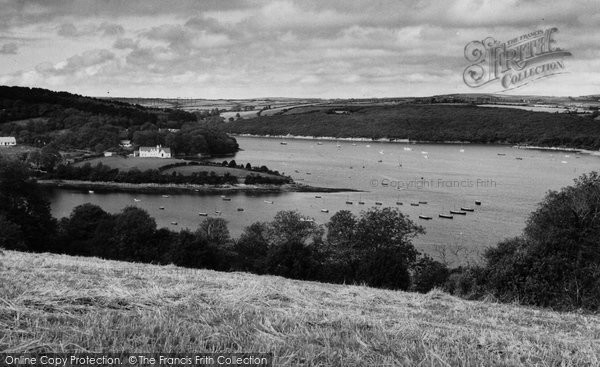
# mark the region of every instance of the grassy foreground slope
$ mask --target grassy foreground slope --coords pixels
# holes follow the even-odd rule
[[[308,136],[384,138],[439,142],[450,141],[466,141],[474,143],[494,143],[527,144],[545,146],[560,146],[573,148],[600,149],[600,122],[588,116],[584,116],[526,111],[518,109],[434,104],[404,104],[391,106],[347,106],[308,109],[303,113],[295,113],[272,116],[264,116],[223,124],[226,132],[241,134],[270,135],[299,135]],[[344,110],[347,114],[335,114],[335,110]]]
[[[435,291],[425,295],[373,289],[368,287],[335,285],[290,280],[277,277],[165,267],[50,254],[30,254],[6,251],[0,271],[0,352],[67,351],[204,352],[209,351],[274,352],[277,366],[315,365],[338,366],[412,365],[443,366],[535,365],[600,366],[600,316],[570,313],[559,313],[504,304],[466,301]]]

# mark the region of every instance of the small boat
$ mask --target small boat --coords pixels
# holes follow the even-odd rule
[[[378,201],[376,201],[375,204],[376,205],[380,206],[384,204],[383,203]]]
[[[450,210],[451,215],[452,214],[461,215],[465,215],[467,214],[466,211],[460,211],[454,210]]]
[[[426,204],[429,202],[425,201],[420,201],[417,203],[422,204]]]
[[[135,201],[133,202],[140,202],[141,200],[136,198],[132,199]]]
[[[163,198],[169,198],[169,195],[162,195]]]
[[[366,146],[367,148],[371,147],[368,143]]]
[[[160,210],[165,210],[165,207],[161,207],[163,206],[159,207]]]
[[[172,225],[178,225],[178,222],[172,221],[174,222],[171,222]]]
[[[204,217],[208,216],[208,214],[203,212],[198,213],[199,216],[204,216]]]
[[[268,204],[273,204],[274,202],[273,201],[265,200],[263,201]]]
[[[419,215],[419,218],[425,220],[431,220],[434,219],[430,216],[423,215]]]
[[[321,142],[317,142],[317,145],[321,145],[324,143]]]
[[[88,190],[89,195],[90,194],[94,194],[94,191],[92,190]]]
[[[458,150],[462,153],[464,153],[465,150],[463,149]]]
[[[315,198],[322,198],[322,196],[318,195],[316,195]]]
[[[225,197],[223,197],[222,200],[225,201],[231,201],[231,198]]]
[[[439,214],[440,219],[441,218],[448,219],[453,219],[453,216],[451,215],[443,214]]]
[[[356,146],[358,144],[354,143],[353,142],[352,146]]]
[[[503,153],[497,153],[498,156],[504,156],[507,154]]]
[[[363,205],[366,203],[363,201],[359,201],[358,203],[359,205]]]
[[[475,201],[476,206],[477,205],[481,205],[481,201]]]
[[[404,151],[411,151],[413,150],[409,147],[404,147],[404,149],[403,147]]]
[[[215,210],[215,214],[216,214],[220,215],[221,213],[221,211],[217,210]]]
[[[523,160],[523,158],[519,157],[514,158],[517,160]]]
[[[353,205],[353,202],[351,201],[346,201],[346,204],[351,205]]]
[[[399,201],[398,202],[397,200],[396,205],[403,205],[403,203]]]
[[[410,203],[411,206],[419,206],[419,203]]]
[[[311,175],[311,172],[306,172],[306,175]]]
[[[321,209],[321,212],[325,213],[329,213],[329,210],[327,209]]]
[[[240,212],[244,211],[244,208],[237,208],[237,211]]]
[[[281,145],[287,145],[287,142],[280,142]]]
[[[378,163],[382,163],[382,160],[378,160]]]
[[[461,207],[460,210],[466,212],[474,212],[474,209],[469,207]]]
[[[295,173],[299,173],[299,171],[297,170],[295,170]]]
[[[194,189],[195,192],[199,192],[201,190],[197,189]]]

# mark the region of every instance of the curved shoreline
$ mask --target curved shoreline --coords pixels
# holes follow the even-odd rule
[[[581,148],[561,147],[555,147],[537,146],[525,144],[504,143],[500,142],[492,143],[476,143],[468,141],[434,141],[384,138],[376,139],[363,137],[351,138],[346,137],[342,138],[317,136],[278,135],[235,134],[228,133],[230,135],[236,137],[261,138],[278,139],[307,140],[330,141],[368,142],[392,143],[405,144],[464,144],[487,145],[510,146],[514,148],[521,149],[537,150],[560,151],[585,154],[596,156],[600,156],[600,151],[590,150]]]
[[[158,194],[194,193],[201,194],[218,194],[244,192],[249,193],[273,193],[296,192],[329,192],[333,193],[338,192],[359,192],[359,190],[344,188],[335,188],[315,187],[296,183],[280,185],[248,185],[244,184],[232,185],[205,185],[183,184],[162,184],[144,183],[136,184],[130,183],[108,182],[78,181],[76,180],[38,180],[38,185],[46,187],[52,187],[65,189],[90,190],[101,192],[126,192],[135,193]]]

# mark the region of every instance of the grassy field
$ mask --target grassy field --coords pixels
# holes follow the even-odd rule
[[[88,160],[77,163],[76,166],[81,166],[88,162],[93,166],[99,163],[101,163],[112,168],[116,168],[120,170],[125,171],[137,168],[142,171],[152,169],[157,169],[163,166],[176,163],[185,162],[185,160],[172,158],[148,158],[130,157],[126,158],[119,156],[114,156],[110,157],[101,157]]]
[[[176,167],[168,169],[163,172],[166,174],[170,174],[174,171],[178,172],[184,175],[189,175],[195,172],[207,171],[208,172],[213,171],[220,176],[229,173],[233,176],[240,178],[244,178],[250,174],[254,174],[266,177],[271,177],[275,178],[279,176],[277,176],[270,174],[258,172],[253,172],[243,169],[233,168],[218,166],[184,166],[180,167]]]
[[[6,147],[0,147],[0,156],[2,156],[9,159],[15,159],[19,157],[19,156],[23,154],[27,154],[32,151],[39,150],[39,148],[31,147],[33,146],[21,145],[16,145],[18,146]]]
[[[124,158],[116,155],[112,157],[102,157],[84,161],[77,163],[76,166],[80,166],[88,162],[93,166],[99,163],[106,165],[112,168],[116,168],[123,171],[127,171],[136,168],[142,171],[150,169],[157,169],[161,167],[175,163],[186,162],[185,160],[172,158],[163,159],[161,158],[142,158],[134,157]],[[244,178],[249,174],[253,173],[261,176],[272,177],[277,177],[273,175],[257,172],[252,172],[242,169],[233,168],[218,166],[184,166],[167,169],[163,173],[170,174],[175,171],[185,175],[189,175],[194,172],[199,172],[204,171],[209,172],[213,171],[220,176],[228,172],[232,175],[240,178]]]
[[[0,271],[0,353],[93,351],[178,352],[273,352],[276,358],[275,366],[399,366],[517,366],[600,366],[600,316],[572,313],[560,313],[505,304],[466,301],[435,291],[425,295],[381,290],[358,286],[334,285],[289,280],[270,276],[183,269],[172,266],[155,266],[49,254],[29,254],[7,251],[1,260],[4,264]]]

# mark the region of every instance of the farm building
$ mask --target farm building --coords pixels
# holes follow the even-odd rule
[[[124,148],[131,148],[132,146],[131,141],[129,140],[121,140],[120,142],[120,146]]]
[[[15,137],[0,137],[0,146],[16,146],[16,141]]]
[[[171,158],[171,152],[170,148],[163,148],[162,146],[158,145],[155,147],[140,147],[139,149],[138,156],[143,158],[147,157],[162,158]]]

